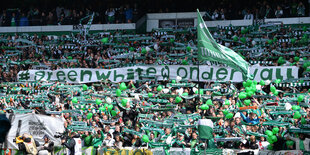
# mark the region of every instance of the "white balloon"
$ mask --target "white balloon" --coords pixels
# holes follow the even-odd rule
[[[165,94],[169,93],[169,89],[162,89],[162,90]]]
[[[151,50],[148,46],[145,48],[148,53],[150,50]]]
[[[225,43],[226,48],[228,46],[230,46],[230,43],[226,42]]]
[[[258,90],[262,90],[262,86],[260,85],[256,85],[256,89]]]
[[[176,91],[180,94],[178,95],[182,95],[184,91],[184,89],[182,88],[181,88]]]
[[[195,92],[199,89],[195,87],[194,87],[192,88],[193,92]]]
[[[176,77],[176,82],[179,82],[183,79],[179,76]]]
[[[154,49],[157,50],[158,50],[158,47],[159,49],[157,42],[154,46]]]
[[[272,82],[270,80],[266,80],[265,83],[265,85],[268,85]]]
[[[253,40],[252,43],[252,45],[256,45],[256,41]]]
[[[289,103],[285,103],[285,106],[286,110],[290,110],[292,107],[293,106]]]
[[[112,104],[112,99],[109,97],[107,97],[106,100],[106,102],[110,104],[111,102]]]

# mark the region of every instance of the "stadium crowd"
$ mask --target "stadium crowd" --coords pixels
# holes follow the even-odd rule
[[[80,6],[69,4],[61,4],[66,2],[60,2],[60,5],[54,6],[55,4],[50,4],[46,3],[41,5],[37,4],[31,4],[31,7],[19,8],[2,8],[0,16],[0,26],[26,26],[49,25],[78,25],[81,19],[93,13],[95,13],[93,24],[128,23],[136,22],[140,18],[147,13],[159,13],[182,12],[194,11],[197,7],[202,11],[206,11],[205,20],[221,20],[244,19],[255,19],[275,18],[298,17],[302,17],[309,16],[309,4],[305,1],[290,0],[276,1],[258,1],[240,2],[236,1],[229,1],[211,4],[207,1],[197,3],[194,1],[190,7],[182,7],[182,5],[187,5],[180,2],[174,6],[167,5],[166,1],[158,1],[158,3],[152,4],[148,4],[151,2],[139,3],[133,2],[129,4],[122,5],[112,4],[106,5],[99,1],[94,1],[84,4],[84,2],[75,2],[82,5]],[[54,7],[51,10],[51,5]],[[21,5],[23,6],[28,3]]]
[[[0,111],[8,113],[31,109],[31,112],[62,118],[65,122],[65,126],[68,134],[74,131],[74,122],[84,122],[94,130],[77,132],[83,140],[83,146],[91,146],[103,148],[110,147],[115,148],[147,146],[151,148],[160,147],[189,147],[196,151],[203,147],[197,128],[197,119],[202,118],[212,119],[214,123],[214,132],[212,137],[208,142],[208,148],[223,148],[273,150],[298,150],[309,151],[309,131],[308,123],[310,118],[308,65],[309,67],[309,28],[305,25],[290,26],[284,25],[265,24],[245,27],[217,27],[211,31],[217,42],[233,49],[252,65],[263,66],[299,66],[299,79],[293,79],[285,81],[261,81],[249,80],[242,83],[232,83],[228,81],[197,82],[176,78],[157,82],[156,78],[122,83],[113,83],[108,80],[90,84],[75,85],[64,82],[52,81],[17,82],[18,71],[33,69],[92,68],[110,69],[114,68],[139,65],[197,65],[197,33],[195,28],[181,29],[159,29],[147,34],[136,34],[126,31],[101,32],[86,35],[74,34],[58,36],[17,34],[13,35],[2,35],[0,40],[1,56],[0,78],[2,91],[2,98],[0,102]],[[199,64],[225,66],[225,64],[217,64],[205,61]],[[293,87],[282,86],[288,83]]]

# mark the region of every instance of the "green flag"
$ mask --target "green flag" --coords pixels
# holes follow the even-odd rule
[[[199,60],[204,60],[220,62],[221,63],[226,64],[231,67],[239,71],[244,75],[248,77],[250,77],[249,67],[247,62],[240,56],[232,50],[226,47],[219,44],[214,40],[207,27],[198,10],[197,9],[198,21],[197,27],[198,39],[198,56]]]
[[[213,138],[213,127],[214,127],[213,123],[211,119],[199,119],[198,122],[198,130],[200,139],[209,139]]]

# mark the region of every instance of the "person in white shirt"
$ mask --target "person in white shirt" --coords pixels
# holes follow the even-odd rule
[[[244,20],[252,20],[254,17],[250,10],[247,10],[247,12],[244,16]]]
[[[115,142],[115,141],[112,137],[110,133],[107,133],[107,135],[103,141],[103,145],[107,146],[108,147],[113,147]]]
[[[267,150],[267,148],[269,144],[270,143],[266,141],[265,138],[266,137],[260,137],[260,139],[257,143],[259,151],[260,150]]]
[[[275,14],[276,18],[281,18],[283,15],[283,11],[280,6],[277,6],[277,11],[276,9]]]

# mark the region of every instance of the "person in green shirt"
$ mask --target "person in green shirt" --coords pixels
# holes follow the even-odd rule
[[[84,140],[84,146],[86,146],[87,147],[92,145],[93,136],[92,136],[90,132],[86,131],[85,134],[82,135],[82,139]]]
[[[97,134],[95,137],[93,137],[91,145],[96,149],[94,150],[99,150],[97,149],[101,146],[104,139],[104,134],[102,130],[99,131],[98,129]]]
[[[180,147],[185,148],[187,144],[186,143],[184,140],[184,134],[180,133],[178,137],[178,138],[173,140],[172,145],[174,147]]]

